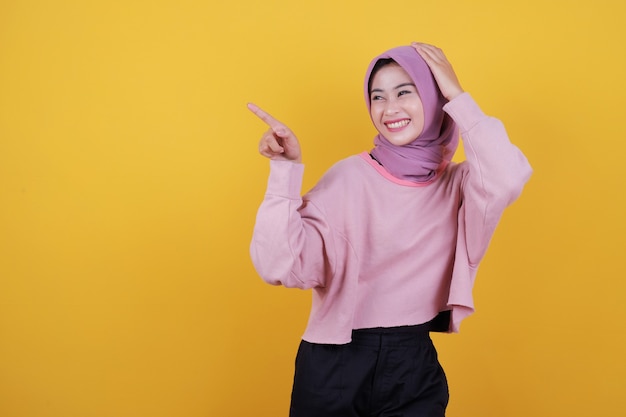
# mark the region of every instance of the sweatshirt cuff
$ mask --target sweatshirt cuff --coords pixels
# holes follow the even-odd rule
[[[301,194],[302,182],[304,170],[304,165],[301,163],[297,163],[286,161],[270,160],[270,172],[266,194],[278,196],[291,199],[301,199]]]
[[[472,127],[487,116],[483,112],[468,92],[464,92],[447,103],[443,106],[443,110],[451,116],[462,132],[470,130]]]

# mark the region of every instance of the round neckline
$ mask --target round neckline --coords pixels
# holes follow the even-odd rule
[[[404,186],[415,187],[421,187],[429,185],[438,179],[441,173],[445,168],[447,166],[447,162],[442,163],[438,169],[435,175],[430,180],[423,182],[417,182],[401,179],[396,177],[391,174],[376,160],[371,156],[369,152],[363,150],[359,155],[366,163],[372,167],[381,175],[388,180],[396,184]]]

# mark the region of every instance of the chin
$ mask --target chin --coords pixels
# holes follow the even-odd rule
[[[388,142],[395,146],[400,147],[405,146],[413,142],[415,140],[412,138],[410,139],[397,139],[393,140],[387,139]]]

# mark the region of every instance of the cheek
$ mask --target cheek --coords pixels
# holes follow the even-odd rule
[[[370,115],[372,123],[377,132],[381,133],[382,134],[381,130],[383,126],[381,124],[380,113],[378,113],[374,111],[370,111]]]
[[[378,124],[380,122],[381,112],[376,106],[372,106],[371,108],[370,106],[370,117],[374,124]]]
[[[412,103],[410,110],[413,122],[414,128],[420,135],[424,128],[424,114],[423,107],[421,101]]]
[[[424,112],[423,107],[421,101],[418,101],[411,104],[411,112],[413,113],[414,117],[418,117],[418,118],[423,120],[424,118]]]

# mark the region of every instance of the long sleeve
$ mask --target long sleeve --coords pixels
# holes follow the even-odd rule
[[[449,331],[458,332],[461,321],[474,312],[472,292],[477,269],[487,249],[494,231],[505,208],[517,198],[533,171],[521,151],[510,142],[504,127],[500,121],[484,114],[468,93],[464,93],[444,105],[444,109],[459,125],[464,145],[466,160],[463,164],[463,177],[461,187],[461,205],[458,212],[458,231],[452,276],[447,305],[453,310]]]
[[[263,201],[258,211],[250,249],[252,261],[259,275],[268,283],[287,287],[308,288],[323,286],[326,276],[332,273],[332,240],[330,228],[319,211],[312,203],[303,201],[301,197],[301,188],[304,165],[285,161],[271,161],[267,190]]]
[[[517,199],[531,174],[532,170],[527,160],[520,150],[510,142],[504,126],[498,119],[485,115],[467,92],[447,103],[444,109],[460,127],[466,156],[467,172],[463,183],[462,210],[463,218],[458,219],[465,223],[465,237],[470,267],[476,267],[484,255],[492,235],[505,208]]]

